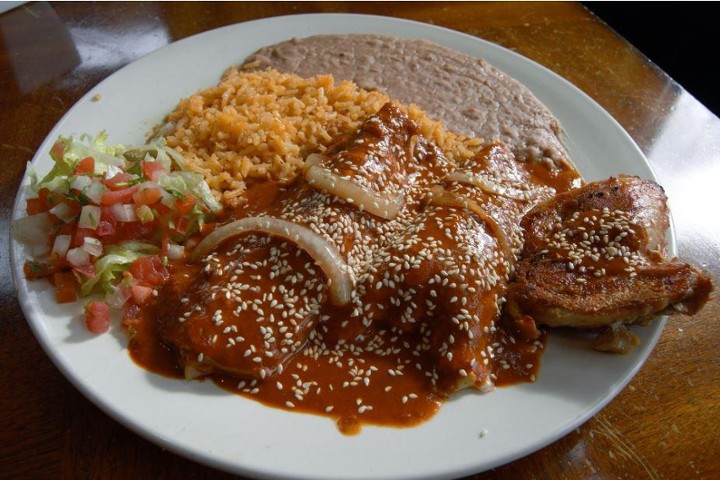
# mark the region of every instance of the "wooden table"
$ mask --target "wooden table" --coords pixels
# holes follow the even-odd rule
[[[129,62],[172,41],[232,23],[292,13],[343,12],[382,14],[436,24],[490,40],[527,56],[557,72],[593,97],[625,127],[648,157],[671,199],[681,259],[704,267],[717,278],[720,271],[720,223],[717,219],[717,182],[720,178],[720,121],[663,72],[579,4],[372,3],[244,3],[240,4],[56,3],[31,3],[0,16],[0,203],[2,234],[0,295],[0,478],[227,478],[231,477],[160,449],[121,426],[84,398],[52,365],[32,335],[15,296],[8,263],[8,232],[13,201],[28,160],[60,117],[94,85]],[[476,478],[720,478],[720,363],[717,347],[720,340],[720,306],[716,297],[694,318],[672,318],[648,362],[625,390],[598,415],[562,439],[536,453]]]

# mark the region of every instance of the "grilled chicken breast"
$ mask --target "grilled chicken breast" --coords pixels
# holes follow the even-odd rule
[[[705,303],[712,288],[711,279],[696,268],[666,257],[665,232],[669,224],[666,197],[660,185],[631,176],[618,176],[557,195],[534,208],[523,218],[524,247],[516,278],[509,288],[507,310],[510,316],[519,321],[532,319],[539,324],[555,327],[595,328],[613,326],[601,337],[597,347],[611,351],[628,351],[636,340],[619,325],[647,322],[659,314],[694,313]]]

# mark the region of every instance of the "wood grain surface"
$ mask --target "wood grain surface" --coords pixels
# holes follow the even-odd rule
[[[720,250],[720,226],[715,182],[720,178],[720,121],[642,55],[578,3],[379,3],[357,2],[259,3],[57,3],[33,2],[0,15],[0,226],[2,233],[0,252],[0,465],[0,478],[119,479],[233,478],[163,450],[115,422],[83,397],[54,367],[33,336],[16,299],[8,261],[9,224],[14,200],[25,166],[53,126],[79,98],[107,76],[136,59],[168,43],[220,26],[259,18],[296,13],[343,12],[367,13],[406,18],[451,28],[498,43],[547,66],[589,94],[625,127],[648,157],[670,197],[682,260],[701,266],[718,279]],[[474,477],[479,479],[614,478],[720,478],[720,360],[718,356],[720,307],[716,294],[704,310],[693,318],[675,317],[669,322],[655,351],[629,386],[598,415],[562,439],[523,459]]]

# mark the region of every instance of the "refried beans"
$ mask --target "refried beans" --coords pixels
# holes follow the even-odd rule
[[[409,40],[377,35],[357,34],[353,35],[322,35],[290,40],[261,49],[246,60],[244,66],[251,69],[270,68],[307,77],[319,74],[332,74],[336,80],[351,80],[363,89],[381,91],[405,104],[416,103],[434,120],[443,121],[449,130],[471,137],[480,137],[488,141],[498,140],[508,145],[518,159],[550,162],[556,165],[569,163],[569,159],[560,141],[561,129],[557,120],[529,89],[480,58],[472,57],[425,40]]]

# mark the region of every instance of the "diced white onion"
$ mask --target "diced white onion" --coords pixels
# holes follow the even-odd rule
[[[120,173],[124,173],[122,169],[114,165],[110,164],[107,168],[105,177],[106,179],[110,179]]]
[[[161,188],[161,203],[169,207],[173,207],[176,201],[175,197],[164,189],[165,188]]]
[[[254,231],[287,239],[295,243],[312,257],[328,278],[329,288],[331,301],[337,305],[344,305],[350,302],[355,283],[355,278],[351,270],[335,246],[322,237],[306,227],[281,219],[265,217],[247,217],[219,227],[201,241],[192,253],[192,259],[196,261],[204,257],[225,240],[243,233]]]
[[[52,253],[57,255],[58,257],[63,258],[65,257],[70,245],[71,241],[71,235],[58,235],[55,239],[53,244]]]
[[[120,284],[111,287],[112,289],[111,293],[108,294],[105,299],[108,304],[111,308],[118,309],[124,305],[127,300],[131,297],[131,288],[128,287],[122,284]]]
[[[137,221],[137,218],[134,205],[128,204],[115,204],[111,206],[111,211],[113,215],[118,221],[123,222],[130,222]]]
[[[102,183],[98,182],[92,182],[87,188],[84,192],[87,197],[95,204],[100,204],[102,199],[103,194],[108,190]]]
[[[91,237],[84,237],[83,244],[81,248],[91,255],[98,257],[102,255],[103,249],[102,242],[98,239]]]
[[[154,218],[154,214],[152,210],[149,206],[145,205],[141,205],[135,209],[135,213],[138,220],[142,223],[146,223],[151,222]]]
[[[57,217],[65,223],[69,223],[75,219],[76,215],[71,207],[65,203],[60,203],[55,206],[49,210],[49,214],[50,213]]]
[[[93,183],[93,180],[89,176],[83,175],[77,175],[79,176],[74,176],[70,184],[71,188],[77,190],[82,191]]]
[[[100,219],[101,215],[101,208],[97,206],[90,205],[86,205],[82,207],[79,221],[78,226],[82,228],[92,229],[96,229],[99,224]]]
[[[139,184],[139,186],[138,191],[142,191],[151,188],[158,188],[159,186],[157,182],[152,180],[148,180]]]
[[[184,254],[185,247],[182,245],[172,244],[167,245],[167,255],[169,259],[174,260],[183,258]]]
[[[78,267],[88,265],[90,262],[90,258],[88,252],[79,246],[78,248],[74,248],[67,251],[66,258],[70,264]]]

